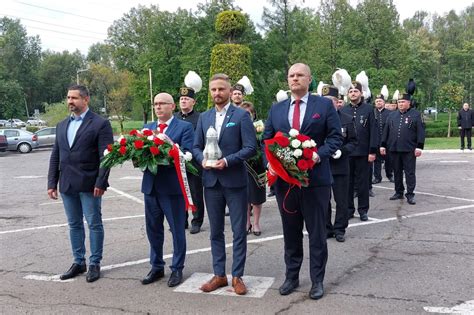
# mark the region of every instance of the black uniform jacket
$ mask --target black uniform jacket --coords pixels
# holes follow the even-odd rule
[[[331,171],[333,175],[349,175],[349,155],[356,147],[358,143],[353,117],[347,114],[337,111],[341,121],[342,130],[342,134],[344,138],[343,143],[340,149],[342,153],[341,157],[339,159],[335,159],[331,157],[330,162]]]
[[[416,148],[423,149],[425,140],[425,131],[421,115],[417,110],[410,108],[404,114],[397,110],[391,113],[388,118],[384,131],[381,144],[381,147],[384,147],[390,151],[397,152],[410,152],[415,150]]]

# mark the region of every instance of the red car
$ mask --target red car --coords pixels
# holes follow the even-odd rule
[[[7,139],[5,135],[0,135],[0,152],[5,152],[8,146],[8,144]]]

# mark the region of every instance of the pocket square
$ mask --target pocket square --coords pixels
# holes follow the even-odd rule
[[[319,119],[321,117],[319,113],[315,113],[312,117],[314,119]]]
[[[233,122],[228,122],[225,127],[231,127],[235,126],[235,123]]]

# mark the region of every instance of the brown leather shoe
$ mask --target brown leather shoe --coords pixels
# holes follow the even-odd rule
[[[204,292],[210,292],[214,291],[219,288],[224,287],[228,285],[227,277],[225,276],[220,276],[214,275],[211,279],[211,280],[202,285],[200,289]]]
[[[233,277],[232,281],[232,285],[236,294],[240,295],[244,295],[247,293],[247,289],[244,283],[240,277]]]

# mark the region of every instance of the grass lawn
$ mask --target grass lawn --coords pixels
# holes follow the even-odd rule
[[[140,131],[143,127],[143,121],[124,121],[123,126],[124,124],[124,132],[128,132],[134,129],[140,129]],[[120,126],[119,122],[114,120],[115,121],[111,121],[111,123],[114,135],[115,134],[120,134]]]
[[[452,137],[448,138],[444,137],[440,138],[426,138],[425,140],[425,144],[424,149],[430,150],[431,149],[460,149],[460,138],[456,136],[457,137]]]

